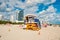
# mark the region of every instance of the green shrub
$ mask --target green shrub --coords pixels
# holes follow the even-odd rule
[[[8,24],[6,23],[13,24],[24,24],[24,22],[17,22],[19,23],[8,21],[4,21],[0,20],[0,24]]]

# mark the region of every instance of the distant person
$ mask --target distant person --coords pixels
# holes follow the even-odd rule
[[[45,22],[43,22],[42,25],[43,27],[47,27],[49,25]]]

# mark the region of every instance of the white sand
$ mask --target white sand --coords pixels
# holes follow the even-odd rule
[[[19,25],[8,25],[10,26],[4,25],[0,25],[0,40],[60,40],[60,27],[54,27],[50,26],[52,27],[42,28],[42,29],[38,31],[26,30],[24,30],[19,27],[17,26]],[[40,35],[38,34],[39,32],[40,31]]]

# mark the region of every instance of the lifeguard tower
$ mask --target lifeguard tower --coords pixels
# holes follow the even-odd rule
[[[24,22],[26,26],[26,29],[29,30],[40,30],[42,28],[38,26],[40,25],[38,24],[40,23],[36,22],[35,18],[36,20],[36,16],[34,15],[28,15],[24,17],[26,18],[25,19]]]

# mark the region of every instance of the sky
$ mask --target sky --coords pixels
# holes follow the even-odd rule
[[[14,15],[15,16],[18,11],[23,10],[24,10],[24,15],[31,14],[37,15],[38,18],[42,21],[46,21],[50,23],[56,24],[60,24],[60,0],[0,0],[0,14],[3,14],[5,17],[6,18],[10,19],[9,18],[8,16],[10,15]]]

